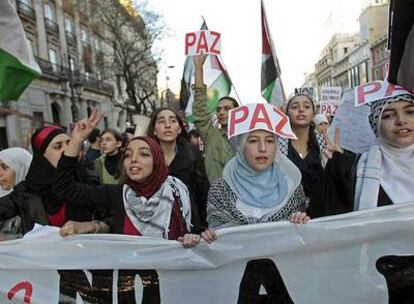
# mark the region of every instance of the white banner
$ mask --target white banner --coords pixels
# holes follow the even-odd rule
[[[413,288],[414,248],[414,204],[397,207],[393,206],[315,220],[306,225],[297,225],[286,222],[241,226],[218,231],[219,239],[211,245],[202,243],[191,249],[183,249],[179,242],[117,235],[89,235],[75,236],[65,239],[59,237],[56,230],[25,239],[0,243],[0,303],[129,303],[201,303],[258,303],[257,297],[270,295],[270,300],[262,303],[280,303],[277,298],[291,299],[291,303],[321,304],[362,303],[385,304],[400,297],[399,291],[408,287]]]

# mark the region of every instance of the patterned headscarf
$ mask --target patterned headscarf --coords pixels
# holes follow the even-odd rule
[[[135,181],[131,180],[127,175],[126,178],[125,183],[129,186],[134,190],[136,194],[149,198],[157,191],[159,190],[161,186],[168,177],[168,170],[167,166],[165,162],[164,155],[160,146],[155,140],[149,137],[145,136],[133,137],[126,146],[128,148],[129,143],[136,140],[140,140],[147,143],[151,151],[153,159],[153,171],[150,176],[143,181]]]
[[[371,104],[371,111],[369,117],[369,122],[374,133],[377,138],[379,138],[380,134],[379,133],[379,126],[380,118],[384,110],[391,104],[395,102],[402,101],[404,101],[414,103],[414,96],[410,94],[402,94],[404,95],[400,95],[393,97],[391,97],[376,101]]]

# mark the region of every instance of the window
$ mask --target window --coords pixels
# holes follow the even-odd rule
[[[344,47],[343,51],[344,49],[344,55],[348,53],[348,48],[346,47]]]
[[[54,11],[53,7],[51,3],[45,3],[44,6],[44,12],[45,18],[49,19],[50,20],[55,21]]]
[[[57,52],[55,50],[51,49],[49,49],[49,60],[52,64],[56,64],[58,63],[57,60]]]
[[[65,20],[65,31],[72,33],[74,32],[73,23],[72,19],[68,17],[66,17]]]
[[[87,43],[89,43],[89,36],[86,28],[82,27],[81,30],[81,38],[82,42]]]
[[[52,68],[55,73],[57,70],[57,63],[58,65],[57,56],[57,52],[55,50],[51,49],[49,49],[49,60],[52,64]]]
[[[96,38],[95,41],[95,48],[97,51],[101,51],[101,42],[99,38]]]
[[[69,59],[69,66],[71,71],[75,71],[76,65],[76,63],[75,58],[70,56]]]

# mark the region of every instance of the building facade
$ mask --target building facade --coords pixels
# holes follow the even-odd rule
[[[108,127],[123,130],[127,114],[120,108],[114,107],[114,103],[119,103],[116,82],[111,79],[105,79],[104,60],[104,48],[111,47],[105,44],[105,32],[98,22],[94,23],[87,18],[87,13],[77,9],[74,0],[16,0],[15,6],[36,59],[42,71],[42,78],[34,80],[18,101],[8,101],[3,103],[3,107],[9,107],[25,114],[29,119],[13,115],[0,116],[0,143],[2,147],[22,145],[26,134],[31,130],[46,123],[52,123],[70,129],[72,123],[87,117],[93,107],[99,108],[105,115],[99,126],[100,130]]]
[[[387,1],[378,0],[376,1],[369,1],[368,6],[364,9],[359,18],[359,32],[353,35],[336,33],[322,51],[321,58],[315,65],[315,75],[318,92],[321,87],[330,86],[339,86],[345,89],[352,88],[377,79],[384,80],[388,66],[389,55],[386,50],[388,25],[388,14],[389,6]]]

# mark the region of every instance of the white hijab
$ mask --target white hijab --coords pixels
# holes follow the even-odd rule
[[[378,101],[371,106],[370,123],[373,130],[378,139],[378,145],[372,146],[369,152],[363,154],[358,164],[357,179],[355,197],[355,206],[356,210],[375,208],[377,205],[379,187],[381,186],[390,199],[395,204],[414,203],[414,144],[404,148],[399,148],[391,146],[384,141],[380,131],[380,124],[383,111],[392,103],[401,101],[414,102],[414,96],[410,95],[403,95]]]
[[[15,186],[16,185],[25,179],[27,173],[32,159],[32,155],[26,150],[22,148],[17,147],[13,147],[0,151],[0,159],[9,167],[15,172],[16,176]],[[4,190],[0,188],[0,197],[5,196],[13,190]]]

